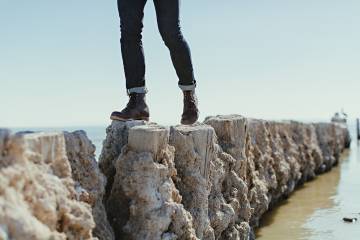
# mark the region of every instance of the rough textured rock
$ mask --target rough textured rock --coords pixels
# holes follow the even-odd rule
[[[246,158],[246,129],[245,125],[246,119],[230,116],[225,117],[211,118],[206,119],[205,123],[210,125],[215,129],[219,142],[218,153],[218,157],[214,163],[213,177],[214,181],[211,198],[215,202],[210,205],[210,210],[216,218],[212,222],[216,223],[215,231],[216,239],[248,239],[253,235],[249,224],[250,218],[254,210],[250,205],[249,188],[252,184],[249,180],[251,176],[247,176],[254,173],[249,169],[255,165]]]
[[[104,239],[109,240],[114,239],[113,231],[107,219],[105,208],[103,204],[103,198],[105,191],[105,185],[106,181],[105,176],[101,173],[95,158],[95,147],[87,137],[85,131],[78,131],[71,133],[64,132],[67,156],[71,166],[72,172],[72,178],[75,182],[75,188],[78,200],[85,202],[91,205],[93,215],[96,225],[95,229],[93,230],[93,234],[100,239]]]
[[[328,171],[332,166],[338,162],[340,154],[345,146],[345,147],[349,146],[349,136],[348,138],[349,133],[343,124],[335,123],[330,124],[322,123],[317,123],[315,125],[319,143],[322,152],[323,158],[323,168]]]
[[[278,202],[285,198],[295,190],[296,186],[316,177],[316,175],[330,169],[338,161],[340,154],[349,143],[348,132],[344,126],[334,123],[326,123],[306,124],[293,121],[277,122],[245,118],[238,115],[208,117],[203,124],[171,127],[169,137],[166,129],[156,125],[136,122],[114,122],[108,129],[108,134],[101,160],[110,164],[102,164],[103,171],[109,173],[114,180],[106,204],[108,215],[118,239],[176,239],[195,238],[194,230],[198,239],[226,239],[245,240],[254,238],[253,228],[257,226],[262,215]],[[181,221],[171,216],[170,211],[173,207],[180,210]],[[186,226],[186,236],[180,229]],[[118,143],[118,147],[111,146]],[[168,205],[172,201],[175,205]]]
[[[189,212],[186,211],[181,203],[181,197],[178,191],[175,187],[173,180],[177,174],[174,163],[174,148],[168,145],[169,133],[167,129],[158,126],[154,124],[150,124],[145,126],[130,127],[127,131],[129,135],[126,138],[128,143],[122,148],[121,154],[117,159],[112,161],[115,165],[116,171],[112,188],[106,203],[110,221],[114,229],[117,240],[118,239],[197,239],[192,224],[192,218]],[[114,211],[119,204],[126,211]]]
[[[215,239],[214,231],[210,225],[209,212],[209,202],[208,200],[211,188],[210,175],[210,167],[211,161],[216,158],[216,151],[214,142],[216,137],[213,128],[205,125],[190,126],[177,126],[171,128],[170,139],[170,145],[175,146],[175,163],[178,174],[178,181],[176,181],[176,185],[183,197],[183,203],[185,208],[190,212],[193,217],[193,222],[197,237],[201,239]]]
[[[10,135],[7,130],[0,130],[0,238],[3,239],[75,239],[94,239],[92,235],[92,230],[95,226],[90,207],[87,203],[76,200],[76,192],[71,175],[71,167],[66,155],[64,136],[60,133],[46,133]]]
[[[113,180],[114,182],[114,177],[116,172],[115,167],[115,163],[117,159],[121,153],[122,148],[127,144],[128,139],[128,133],[129,129],[135,126],[143,125],[146,123],[143,121],[125,121],[127,122],[119,121],[113,121],[111,125],[106,129],[106,134],[107,132],[106,138],[103,143],[103,148],[99,160],[99,166],[101,170],[107,178],[106,189],[104,198],[104,202],[106,202],[109,194],[112,188]]]
[[[129,121],[125,122],[121,121],[113,121],[111,125],[106,130],[107,136],[103,143],[102,151],[99,160],[99,167],[106,177],[107,180],[103,202],[105,206],[108,218],[114,230],[115,234],[119,239],[123,232],[122,228],[123,228],[129,218],[129,199],[125,195],[121,187],[115,187],[113,191],[116,192],[116,197],[109,198],[111,192],[113,187],[114,179],[116,172],[115,164],[119,157],[122,149],[128,142],[129,129],[135,126],[140,126],[145,124],[145,121]]]
[[[143,239],[154,240],[163,239],[246,240],[254,238],[253,228],[257,227],[263,214],[294,191],[297,186],[330,169],[338,163],[341,152],[350,145],[349,131],[343,123],[302,123],[293,121],[275,122],[247,118],[237,115],[208,117],[203,124],[167,128],[141,121],[113,122],[107,129],[107,134],[98,167],[94,155],[95,148],[82,130],[72,133],[24,133],[11,135],[9,131],[0,129],[0,239],[97,239]]]
[[[295,122],[276,122],[251,119],[236,115],[229,116],[219,116],[206,118],[205,122],[213,127],[219,139],[219,143],[225,152],[232,156],[235,166],[231,171],[235,179],[239,179],[246,185],[240,190],[247,195],[241,199],[234,195],[240,205],[240,209],[246,209],[246,213],[251,212],[250,225],[256,227],[262,215],[277,202],[288,195],[300,184],[315,177],[317,173],[330,169],[338,160],[341,152],[346,146],[346,136],[349,132],[340,125],[332,123],[306,124]],[[221,235],[221,239],[239,239],[230,234],[236,231],[241,220],[237,219],[234,224],[229,224],[228,228]],[[232,184],[225,184],[227,176],[221,184],[223,187],[222,192],[225,197],[232,191],[240,192],[238,188]]]

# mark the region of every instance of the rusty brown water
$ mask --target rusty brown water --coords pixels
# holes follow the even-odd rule
[[[306,183],[296,191],[286,200],[265,215],[262,220],[261,225],[256,231],[256,239],[263,240],[280,240],[284,239],[299,240],[307,239],[312,240],[337,240],[341,239],[354,240],[360,239],[360,146],[354,138],[351,149],[343,153],[340,164],[331,171],[325,174],[319,176],[313,181]],[[357,217],[359,221],[352,223],[345,223],[341,218],[346,217]]]

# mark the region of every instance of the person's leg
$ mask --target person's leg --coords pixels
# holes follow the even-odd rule
[[[147,0],[118,0],[118,4],[121,26],[121,46],[126,82],[126,86],[129,97],[129,101],[125,108],[121,112],[114,111],[110,117],[113,120],[149,120],[149,110],[145,100],[145,96],[147,91],[145,84],[145,66],[144,55],[142,45],[142,36],[141,34],[143,26],[142,22],[144,14],[144,8]]]
[[[156,9],[157,18],[159,30],[164,42],[169,49],[172,61],[179,79],[178,84],[183,91],[188,90],[194,90],[196,86],[196,81],[194,77],[193,68],[191,57],[190,49],[181,32],[180,22],[179,17],[179,10],[180,0],[154,0],[154,4]]]
[[[178,84],[184,95],[184,108],[180,123],[189,125],[195,123],[198,119],[199,115],[197,99],[196,94],[195,96],[196,81],[194,77],[192,61],[189,47],[184,38],[181,31],[179,16],[180,0],[154,0],[156,11],[159,30],[162,37],[167,47],[169,48],[172,61],[179,79]]]
[[[120,17],[121,39],[121,49],[125,75],[126,79],[126,86],[128,94],[133,93],[145,93],[147,92],[145,84],[145,63],[143,50],[142,43],[142,33],[143,24],[144,8],[147,0],[118,0],[118,8]]]

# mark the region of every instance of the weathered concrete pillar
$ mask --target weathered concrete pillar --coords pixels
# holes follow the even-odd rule
[[[326,123],[315,123],[314,126],[315,126],[319,144],[319,146],[322,152],[323,160],[323,167],[324,171],[328,171],[329,170],[336,164],[339,159],[341,153],[337,150],[338,146],[336,145],[337,141],[335,133],[335,124],[331,123],[332,124]]]
[[[332,123],[306,124],[292,121],[280,122],[251,119],[236,115],[208,117],[203,124],[167,128],[141,121],[113,122],[109,128],[100,159],[100,168],[108,179],[104,196],[104,178],[96,164],[94,156],[94,147],[83,132],[65,133],[11,134],[6,130],[0,130],[0,209],[6,209],[0,212],[0,236],[24,239],[93,239],[93,233],[101,239],[114,239],[104,213],[103,203],[105,203],[109,221],[117,239],[166,240],[180,239],[227,240],[252,240],[252,227],[256,227],[264,212],[274,203],[289,195],[300,184],[326,168],[330,169],[338,160],[343,149],[350,144],[349,132],[344,124]]]
[[[115,164],[116,169],[116,173],[113,186],[107,202],[108,208],[108,215],[113,227],[117,239],[155,239],[196,239],[195,232],[192,226],[192,218],[189,212],[186,211],[181,203],[181,197],[173,182],[173,178],[176,178],[176,171],[174,163],[174,148],[168,145],[169,132],[166,128],[153,124],[134,127],[129,130],[128,140],[128,144],[123,147],[121,154]],[[114,207],[124,209],[121,211],[114,211]]]
[[[71,240],[82,239],[93,239],[92,231],[95,225],[90,205],[78,199],[71,171],[71,165],[67,157],[64,137],[62,133],[39,133],[11,135],[8,130],[0,130],[0,238],[7,239],[26,239],[30,240],[47,239],[67,239]]]
[[[239,115],[227,115],[225,116],[219,116],[209,117],[205,119],[204,123],[212,126],[215,130],[218,140],[220,146],[217,160],[213,163],[216,167],[213,172],[214,177],[213,180],[215,184],[213,187],[211,195],[211,212],[222,213],[218,209],[218,204],[221,204],[223,209],[228,209],[222,212],[223,218],[217,219],[215,216],[213,223],[217,239],[250,239],[252,236],[252,230],[249,225],[250,218],[254,210],[251,206],[248,195],[250,194],[248,186],[252,180],[252,176],[253,169],[250,167],[254,164],[249,162],[246,153],[251,149],[247,149],[248,133],[247,119]],[[224,222],[219,224],[219,219]],[[218,169],[221,165],[223,169]]]
[[[77,131],[70,133],[65,131],[64,133],[67,157],[70,163],[71,167],[72,178],[75,182],[75,188],[77,195],[77,199],[87,203],[92,207],[92,212],[96,225],[93,234],[100,239],[110,240],[114,239],[114,233],[108,221],[103,201],[103,197],[105,192],[105,188],[106,178],[100,171],[98,164],[95,158],[95,147],[86,135],[85,131]]]
[[[111,190],[114,179],[115,173],[115,163],[121,153],[122,148],[128,143],[128,132],[132,127],[137,126],[144,125],[146,121],[113,121],[110,126],[106,130],[106,138],[103,143],[103,146],[101,154],[99,158],[99,166],[102,172],[107,178],[105,190],[104,201],[105,203]]]
[[[247,119],[245,117],[238,115],[218,115],[220,116],[207,117],[203,123],[210,125],[214,128],[220,144],[224,151],[232,155],[235,159],[244,160],[245,158],[246,131],[247,131],[246,123]]]
[[[193,223],[198,238],[203,239],[215,239],[214,232],[210,225],[208,208],[209,210],[209,204],[208,199],[210,192],[211,184],[209,178],[211,162],[215,160],[217,153],[215,142],[216,137],[214,129],[207,125],[201,124],[194,126],[188,126],[182,125],[171,128],[170,135],[170,145],[175,146],[175,164],[180,179],[176,185],[183,197],[183,203],[185,208],[190,212],[193,217]]]

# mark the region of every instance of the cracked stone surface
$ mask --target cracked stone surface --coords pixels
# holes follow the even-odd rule
[[[156,124],[142,121],[113,122],[108,128],[99,162],[95,160],[94,147],[83,131],[68,133],[28,133],[11,134],[8,130],[0,129],[0,239],[140,239],[151,240],[166,239],[243,240],[254,239],[253,229],[257,227],[263,214],[292,193],[300,185],[329,170],[338,163],[342,151],[349,146],[351,141],[348,129],[343,123],[304,123],[293,121],[269,121],[247,118],[237,115],[207,117],[204,122],[188,126],[163,127]]]
[[[31,240],[46,239],[95,239],[92,234],[92,230],[95,226],[90,205],[82,201],[78,201],[74,183],[71,172],[71,166],[66,154],[64,137],[62,133],[41,133],[12,135],[6,130],[0,130],[0,239],[27,239]]]
[[[238,115],[208,117],[205,122],[214,128],[223,151],[230,155],[233,167],[230,174],[225,174],[225,182],[229,175],[243,183],[241,188],[237,187],[232,184],[224,184],[224,180],[219,185],[224,186],[221,190],[224,196],[231,196],[236,199],[240,209],[246,209],[246,215],[235,213],[235,223],[230,223],[221,235],[220,239],[239,239],[236,235],[241,236],[236,230],[239,226],[238,222],[243,220],[252,227],[256,227],[263,214],[277,202],[290,194],[296,186],[316,177],[318,173],[331,169],[337,162],[346,145],[348,131],[340,125],[332,123],[322,123],[306,124],[294,121],[286,122],[276,122],[245,118]],[[241,198],[233,193],[244,194]],[[248,232],[249,236],[253,234]]]
[[[150,124],[145,126],[136,126],[128,129],[127,144],[123,147],[120,155],[115,162],[116,173],[114,177],[113,185],[106,204],[109,211],[109,218],[114,230],[117,239],[196,239],[195,231],[192,225],[192,218],[190,213],[186,211],[181,203],[182,198],[175,186],[173,179],[176,178],[177,173],[174,162],[174,148],[168,144],[169,138],[169,131],[165,128],[154,124]],[[118,204],[122,204],[123,211],[114,211],[114,207],[118,206]]]
[[[209,197],[211,188],[210,175],[210,165],[214,158],[215,160],[217,154],[214,143],[216,136],[213,128],[206,125],[203,124],[195,126],[177,126],[171,128],[170,139],[170,145],[175,146],[175,164],[178,175],[178,181],[176,181],[176,185],[182,195],[184,207],[190,212],[193,217],[193,222],[197,237],[201,239],[215,239],[213,228],[210,226],[209,211]]]
[[[93,231],[93,234],[100,239],[105,239],[109,240],[114,239],[114,233],[107,219],[105,208],[103,202],[103,198],[105,191],[106,178],[101,172],[95,157],[95,147],[89,139],[84,131],[76,131],[72,133],[65,132],[64,134],[66,146],[67,157],[70,163],[72,171],[72,178],[75,182],[75,188],[78,200],[88,203],[92,208],[92,212],[96,225]]]

